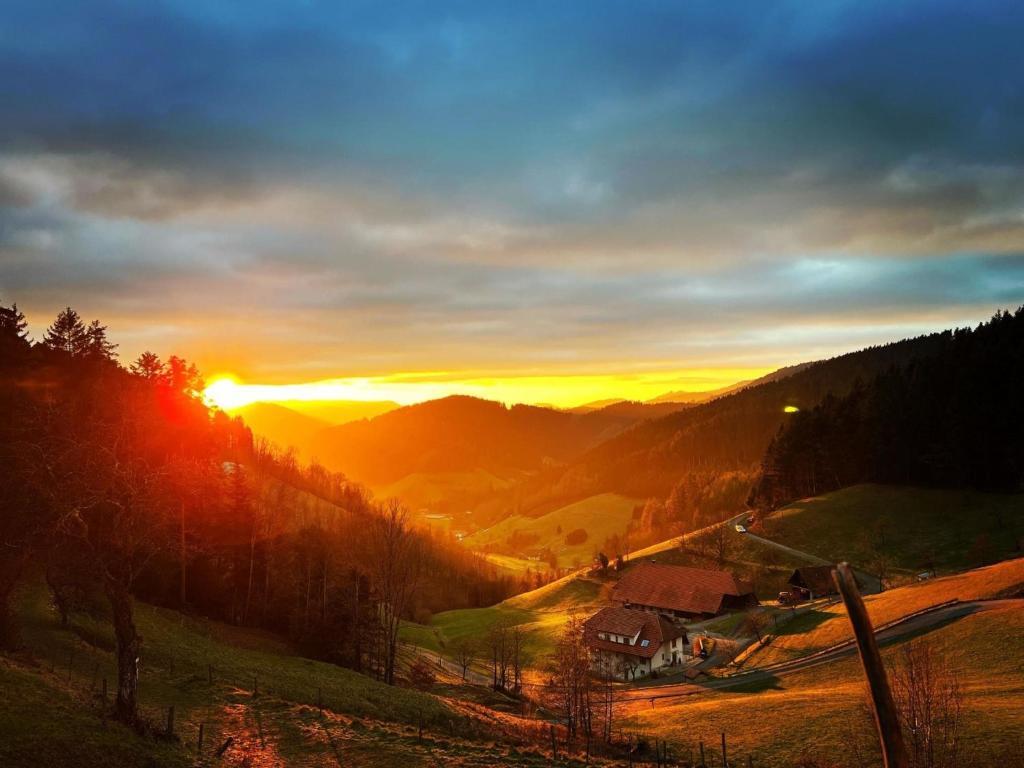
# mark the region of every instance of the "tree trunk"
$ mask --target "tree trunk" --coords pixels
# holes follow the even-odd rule
[[[243,624],[248,622],[254,576],[254,560],[256,536],[254,529],[250,537],[250,548],[248,570],[247,588],[243,614]]]
[[[185,607],[187,598],[187,570],[186,531],[186,506],[183,500],[180,507],[180,606],[183,611]]]
[[[12,558],[5,564],[0,565],[0,648],[11,650],[16,649],[20,642],[20,635],[12,603],[15,588],[20,578],[27,556],[23,554]]]
[[[108,580],[106,590],[111,609],[116,641],[117,675],[116,716],[124,723],[134,726],[137,721],[137,706],[141,641],[133,621],[133,600],[125,585]]]

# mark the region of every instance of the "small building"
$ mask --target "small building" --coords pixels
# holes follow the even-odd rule
[[[616,584],[611,593],[611,600],[625,607],[688,620],[703,620],[730,611],[742,609],[759,604],[751,585],[738,580],[729,572],[680,566],[650,563],[641,563],[627,570]]]
[[[799,593],[800,598],[813,600],[819,598],[839,594],[832,575],[835,566],[829,565],[817,565],[797,568],[789,578],[788,583],[793,589],[792,591]]]
[[[835,565],[817,565],[797,568],[789,578],[788,583],[799,598],[812,600],[839,594],[832,575]],[[878,577],[857,569],[853,569],[854,580],[862,594],[874,594],[882,591],[882,584]]]
[[[632,680],[648,676],[653,672],[668,667],[681,665],[688,656],[687,649],[688,641],[685,629],[658,615],[648,612],[619,607],[606,607],[587,620],[584,625],[585,640],[593,655],[593,668],[619,679]]]

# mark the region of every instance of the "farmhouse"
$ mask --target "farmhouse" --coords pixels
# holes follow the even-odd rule
[[[661,616],[648,612],[619,607],[606,607],[585,622],[584,631],[585,640],[593,653],[593,666],[597,670],[623,680],[637,679],[665,667],[682,664],[687,655],[687,632]]]
[[[713,617],[728,611],[741,609],[758,603],[751,585],[738,580],[728,572],[662,564],[642,563],[628,570],[618,581],[611,594],[611,600],[627,608],[649,611],[677,618],[700,620]]]

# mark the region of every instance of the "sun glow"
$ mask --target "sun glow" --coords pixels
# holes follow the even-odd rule
[[[771,368],[730,368],[726,369],[695,369],[614,375],[608,374],[530,375],[493,375],[440,372],[403,373],[377,377],[343,378],[292,384],[245,384],[230,376],[217,376],[203,393],[208,403],[230,411],[258,402],[322,402],[343,401],[366,402],[391,401],[403,406],[452,395],[467,395],[508,403],[548,404],[560,407],[570,407],[592,402],[616,399],[649,400],[673,391],[700,392],[713,390],[766,374]]]

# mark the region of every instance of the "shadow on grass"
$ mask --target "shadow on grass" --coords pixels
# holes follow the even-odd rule
[[[744,693],[753,694],[760,693],[771,690],[783,690],[780,678],[773,674],[765,673],[754,676],[750,680],[736,683],[735,685],[721,686],[714,687],[715,689],[730,693]]]
[[[833,613],[817,610],[811,610],[779,626],[774,632],[778,636],[801,634],[813,631],[828,621],[840,618],[841,614]]]

